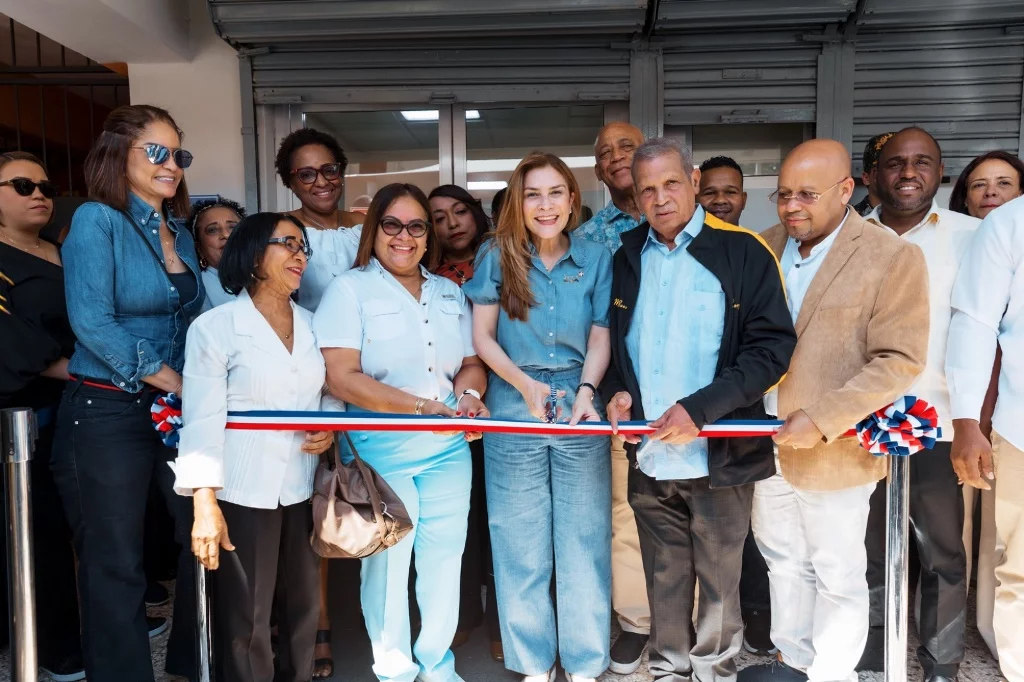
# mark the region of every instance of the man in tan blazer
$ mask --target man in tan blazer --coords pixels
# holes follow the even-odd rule
[[[786,421],[774,439],[778,447],[779,474],[756,484],[752,513],[754,534],[769,566],[772,603],[772,639],[780,653],[780,662],[741,670],[740,680],[856,680],[855,668],[867,638],[869,606],[864,541],[871,492],[887,470],[887,459],[873,456],[842,435],[864,417],[902,396],[926,366],[929,323],[928,277],[921,249],[862,219],[848,205],[854,186],[847,149],[834,140],[812,140],[797,147],[784,162],[775,196],[781,223],[762,234],[780,260],[798,339],[788,375],[765,403]]]

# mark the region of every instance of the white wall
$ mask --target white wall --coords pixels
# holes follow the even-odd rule
[[[209,16],[205,0],[186,0],[189,13],[189,43],[192,61],[171,63],[128,63],[130,96],[132,104],[150,104],[167,108],[185,133],[184,146],[196,156],[193,165],[185,172],[190,194],[219,194],[241,202],[245,198],[239,68],[235,50],[217,36]]]

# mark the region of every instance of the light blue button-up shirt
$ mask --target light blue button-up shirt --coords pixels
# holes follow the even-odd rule
[[[698,206],[692,218],[675,240],[676,247],[671,250],[658,240],[652,228],[641,252],[641,284],[635,311],[626,340],[627,350],[639,383],[644,413],[649,420],[657,419],[678,400],[708,385],[714,380],[724,328],[725,296],[719,280],[687,251],[687,247],[701,232],[705,218],[704,209]],[[709,475],[707,438],[699,438],[685,445],[670,445],[645,439],[637,451],[638,465],[645,474],[659,480],[679,480],[705,477]]]
[[[611,200],[607,205],[599,211],[588,221],[574,231],[572,235],[605,245],[613,254],[621,247],[621,235],[641,224],[629,214],[619,209]]]

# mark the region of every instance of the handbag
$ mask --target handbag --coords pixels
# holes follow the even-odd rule
[[[363,462],[348,433],[343,434],[354,457],[352,462],[343,465],[340,458],[341,443],[340,436],[336,435],[331,455],[322,459],[316,471],[312,501],[314,525],[310,540],[313,549],[321,558],[365,558],[386,550],[401,541],[413,528],[413,522],[402,500],[373,468]]]

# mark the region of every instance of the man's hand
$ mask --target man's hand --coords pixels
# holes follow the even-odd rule
[[[773,437],[773,441],[778,445],[798,449],[807,449],[812,448],[822,443],[824,436],[803,410],[799,410],[790,414],[780,429]]]
[[[613,396],[607,405],[607,414],[612,430],[613,434],[618,435],[618,421],[629,421],[631,418],[631,412],[632,400],[630,394],[625,391],[621,391]],[[640,442],[640,437],[633,435],[623,436],[625,442],[635,444]]]
[[[684,445],[699,437],[699,430],[686,410],[680,404],[675,403],[660,417],[649,425],[658,430],[650,436],[650,440],[661,441],[671,445]]]
[[[950,458],[959,482],[983,490],[990,490],[991,486],[986,482],[995,480],[991,444],[982,432],[979,422],[971,419],[953,419],[954,437],[951,448]]]

